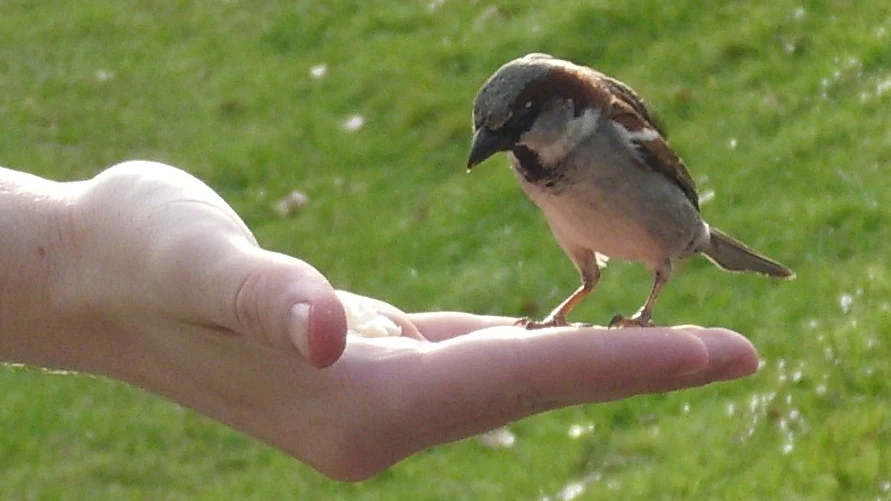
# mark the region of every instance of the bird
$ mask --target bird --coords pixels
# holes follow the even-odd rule
[[[628,85],[597,70],[543,53],[531,53],[503,64],[481,85],[473,104],[473,135],[467,163],[467,172],[499,152],[505,152],[521,188],[542,213],[556,241],[580,273],[582,284],[541,321],[524,318],[517,322],[529,329],[571,325],[567,320],[568,313],[596,288],[607,258],[642,263],[653,273],[653,284],[645,303],[630,317],[617,314],[610,319],[608,327],[651,327],[654,304],[678,261],[700,254],[722,269],[737,272],[755,272],[782,280],[796,277],[790,268],[761,254],[702,220],[696,186],[684,162],[668,143],[664,130],[643,98]]]

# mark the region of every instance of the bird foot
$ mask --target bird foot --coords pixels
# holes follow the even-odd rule
[[[635,315],[630,318],[617,314],[613,316],[608,325],[609,328],[647,327],[654,327],[654,323],[648,318],[643,318],[639,315]]]
[[[514,323],[514,325],[526,328],[528,330],[533,330],[552,327],[562,327],[566,326],[577,327],[590,327],[592,324],[580,323],[570,323],[566,321],[565,317],[550,317],[550,316],[540,321],[533,320],[528,317],[521,318]]]

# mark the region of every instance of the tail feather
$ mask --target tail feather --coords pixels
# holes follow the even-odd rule
[[[732,271],[751,271],[782,279],[792,279],[796,276],[791,269],[758,253],[744,244],[715,228],[710,228],[710,246],[702,252],[708,259],[721,268]]]

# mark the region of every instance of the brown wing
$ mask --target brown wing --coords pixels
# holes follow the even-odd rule
[[[636,92],[623,83],[591,68],[574,65],[561,65],[552,70],[550,78],[540,86],[540,92],[565,96],[583,106],[594,106],[605,110],[606,115],[627,131],[627,137],[642,166],[665,176],[673,183],[678,186],[696,208],[699,209],[698,196],[694,182],[689,174],[683,161],[666,142],[662,129],[653,122],[653,114]]]
[[[647,103],[630,87],[624,83],[601,73],[602,80],[613,96],[620,99],[631,107],[647,122],[660,133],[663,137],[668,137],[663,126]]]
[[[665,176],[680,188],[695,207],[699,209],[698,197],[695,184],[688,171],[683,161],[670,147],[659,130],[646,119],[646,113],[641,113],[641,109],[629,102],[624,94],[613,92],[608,111],[608,116],[627,130],[629,138],[645,167],[649,168]]]

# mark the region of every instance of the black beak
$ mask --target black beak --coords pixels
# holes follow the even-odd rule
[[[468,171],[500,151],[506,151],[510,149],[514,146],[514,141],[510,138],[504,135],[490,130],[485,127],[480,127],[474,134],[467,164]]]

